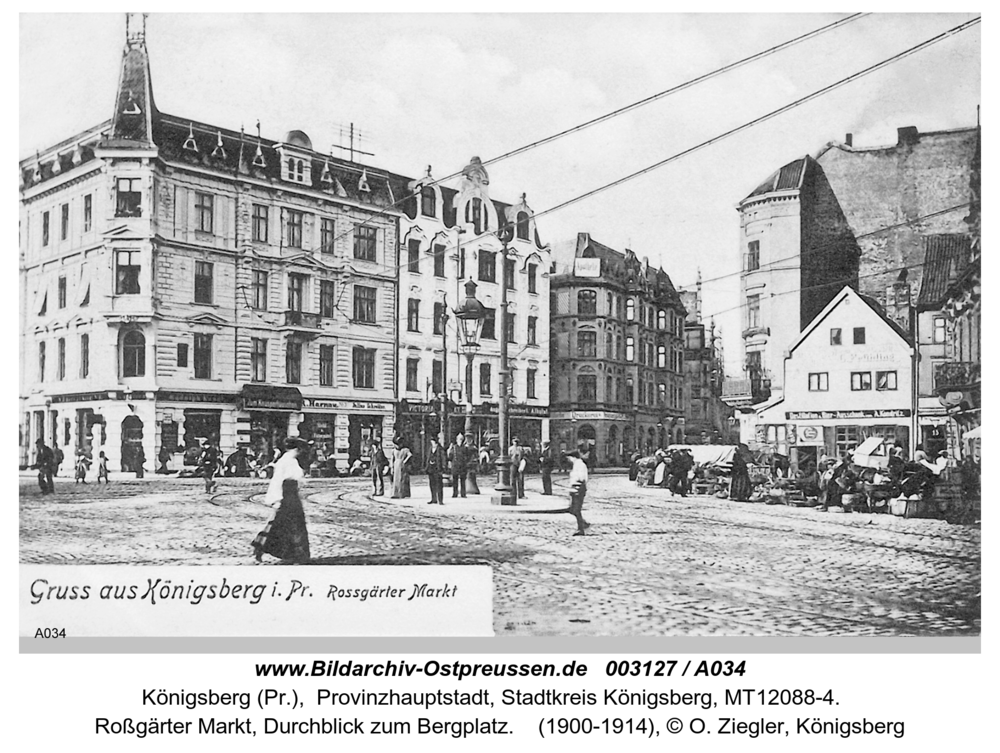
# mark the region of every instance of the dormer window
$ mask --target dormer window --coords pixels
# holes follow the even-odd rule
[[[529,240],[529,215],[525,212],[517,212],[516,223],[516,236],[518,239],[525,240]]]
[[[432,186],[425,186],[421,191],[421,212],[424,216],[431,217],[436,217],[436,195]]]
[[[480,234],[489,228],[488,218],[482,200],[478,198],[473,198],[470,202],[466,204],[466,223],[472,224],[475,233]]]

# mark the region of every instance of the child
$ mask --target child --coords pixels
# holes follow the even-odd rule
[[[109,481],[108,460],[104,451],[99,452],[98,471],[98,484],[100,483],[102,478],[107,485]]]
[[[86,475],[90,467],[90,463],[85,454],[81,452],[78,455],[76,463],[76,468],[75,481],[77,484],[82,483],[86,484]]]

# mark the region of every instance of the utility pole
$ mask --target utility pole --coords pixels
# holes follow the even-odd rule
[[[505,274],[509,243],[513,238],[513,226],[506,225],[497,230],[497,236],[502,244],[501,306],[502,314],[501,319],[500,358],[500,393],[498,411],[501,454],[497,461],[499,481],[495,487],[496,493],[490,501],[494,504],[509,506],[516,505],[516,498],[513,494],[510,482],[509,429],[509,391],[510,369],[508,359],[507,325],[508,317],[508,295]]]
[[[447,311],[447,295],[445,292],[442,296],[442,308],[440,321],[442,342],[442,381],[441,410],[441,443],[443,448],[447,450],[449,438],[448,409],[448,372],[447,323],[449,319]]]

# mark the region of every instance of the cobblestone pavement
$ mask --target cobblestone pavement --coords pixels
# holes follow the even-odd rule
[[[427,486],[415,483],[413,501],[369,498],[366,480],[315,480],[306,489],[306,510],[314,564],[490,564],[494,573],[494,622],[497,635],[977,635],[980,631],[980,529],[933,520],[910,520],[883,515],[822,513],[816,510],[733,502],[703,497],[672,499],[662,489],[638,488],[620,476],[594,476],[584,511],[593,526],[587,537],[574,537],[571,516],[545,513],[565,505],[565,491],[557,480],[557,498],[539,497],[536,478],[529,480],[530,506],[499,509],[482,500],[447,500],[444,507],[426,506]],[[265,482],[224,478],[214,496],[206,495],[200,479],[117,480],[107,487],[59,482],[55,496],[42,497],[30,479],[22,477],[20,501],[20,556],[23,563],[152,564],[253,564],[249,543],[273,512],[260,502]]]

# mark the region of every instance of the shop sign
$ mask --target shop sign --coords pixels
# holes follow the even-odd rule
[[[571,420],[602,420],[625,421],[630,419],[623,414],[599,411],[573,411],[571,414]]]
[[[302,397],[298,389],[291,387],[281,387],[262,385],[245,385],[240,394],[240,410],[277,410],[300,411],[302,407]]]
[[[234,402],[235,396],[224,393],[202,393],[188,392],[166,391],[161,390],[156,393],[156,397],[161,401],[176,402],[224,403],[230,403]]]
[[[828,411],[790,411],[786,413],[786,419],[792,421],[834,419],[880,419],[907,418],[911,416],[911,409],[864,409],[862,410]]]
[[[110,398],[110,393],[106,391],[98,392],[82,393],[63,395],[56,395],[51,397],[51,403],[86,402],[104,400]]]
[[[369,412],[392,413],[392,405],[388,403],[361,401],[353,401],[335,400],[319,398],[304,398],[302,402],[304,408],[324,409],[338,411],[361,412]]]
[[[532,406],[520,404],[509,405],[509,411],[508,415],[520,417],[540,417],[545,418],[549,417],[549,410],[548,406]],[[497,403],[487,403],[483,404],[475,405],[473,410],[474,414],[495,416],[499,414],[499,409]]]
[[[600,278],[601,258],[578,258],[574,260],[574,276],[584,278]]]
[[[797,426],[796,444],[800,446],[824,446],[824,427],[820,425],[805,424]]]

